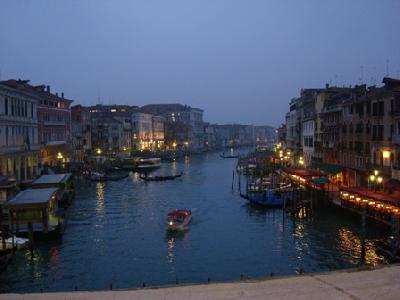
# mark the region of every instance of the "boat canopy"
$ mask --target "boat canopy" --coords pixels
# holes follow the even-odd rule
[[[42,175],[37,179],[32,182],[32,186],[36,185],[49,184],[59,184],[67,182],[71,177],[73,175],[70,173],[65,173],[61,174],[56,174],[46,175]]]
[[[55,188],[44,188],[42,189],[30,189],[24,190],[20,192],[13,198],[7,203],[9,207],[28,206],[47,206],[49,201],[52,199],[55,199],[55,195],[59,189]]]
[[[174,211],[173,211],[169,213],[168,214],[169,217],[186,217],[190,215],[192,213],[188,210],[176,210]]]

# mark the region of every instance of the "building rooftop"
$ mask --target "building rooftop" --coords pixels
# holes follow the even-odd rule
[[[177,103],[173,103],[171,104],[151,104],[143,106],[139,110],[143,112],[152,114],[157,115],[174,112],[179,112],[188,111],[192,109],[194,109],[199,110],[203,112],[204,111],[198,108],[194,108],[190,106],[184,105]]]

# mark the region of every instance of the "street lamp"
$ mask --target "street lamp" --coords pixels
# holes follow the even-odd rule
[[[370,185],[371,182],[375,190],[376,190],[377,186],[381,184],[383,181],[383,177],[381,176],[379,176],[379,171],[374,169],[373,174],[371,174],[368,178],[368,189]]]
[[[102,151],[99,147],[96,151],[97,154],[100,155],[101,155]]]
[[[58,152],[57,155],[57,159],[61,159],[59,160],[63,159],[63,156],[61,152]]]

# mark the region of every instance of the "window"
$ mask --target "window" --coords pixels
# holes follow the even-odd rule
[[[6,96],[5,101],[5,115],[8,115],[8,99]]]
[[[371,114],[371,103],[372,102],[368,101],[366,103],[366,114],[369,115]]]

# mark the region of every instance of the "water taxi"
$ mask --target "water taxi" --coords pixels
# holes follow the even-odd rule
[[[184,210],[175,210],[168,213],[166,222],[168,227],[168,230],[177,231],[185,229],[186,226],[190,223],[192,216],[192,215],[191,211],[187,209],[182,209]]]
[[[143,158],[139,160],[137,164],[137,169],[140,170],[147,170],[159,168],[161,167],[161,159],[159,158],[146,158],[148,159]]]

